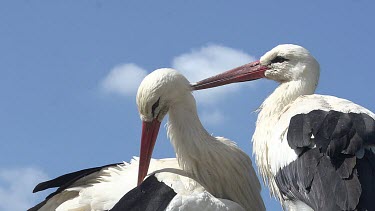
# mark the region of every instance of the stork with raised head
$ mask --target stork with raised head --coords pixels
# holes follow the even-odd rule
[[[317,210],[321,211],[342,210],[375,210],[375,116],[373,112],[348,100],[331,96],[314,94],[319,78],[320,65],[313,56],[303,47],[290,44],[285,44],[276,47],[262,56],[260,60],[253,62],[201,81],[193,85],[195,90],[209,88],[237,82],[241,82],[265,78],[276,81],[280,84],[271,95],[264,101],[260,107],[255,131],[253,135],[253,151],[256,157],[256,161],[263,179],[268,183],[271,193],[279,199],[286,210]]]
[[[124,210],[246,210],[266,210],[260,195],[261,188],[249,157],[230,140],[220,137],[212,137],[203,127],[198,117],[195,100],[191,92],[191,86],[186,78],[173,69],[164,68],[155,71],[145,77],[138,90],[137,97],[137,104],[141,119],[143,123],[141,141],[141,154],[139,162],[135,160],[130,164],[118,164],[83,170],[64,175],[53,180],[39,184],[34,191],[38,191],[53,187],[59,187],[57,191],[48,196],[46,200],[30,210],[72,210],[76,211],[103,210],[119,211]],[[169,114],[168,135],[175,150],[177,159],[166,159],[158,160],[150,159],[157,136],[161,122],[167,113]],[[147,172],[153,172],[144,182]],[[137,187],[137,170],[139,170],[138,183],[142,183]]]

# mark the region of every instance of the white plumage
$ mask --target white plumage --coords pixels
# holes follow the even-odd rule
[[[273,179],[279,170],[298,158],[297,153],[289,147],[287,139],[288,126],[291,118],[297,114],[306,114],[313,110],[318,110],[329,111],[333,110],[347,113],[351,112],[356,113],[365,113],[375,119],[374,113],[348,100],[332,96],[313,94],[309,95],[302,95],[290,103],[281,110],[273,110],[270,105],[264,104],[262,105],[262,109],[258,115],[257,126],[253,136],[254,152],[261,173],[266,179],[270,186],[271,193],[282,200],[282,198]],[[272,125],[272,129],[268,129],[270,125]]]
[[[375,210],[375,182],[374,178],[375,174],[375,115],[370,111],[350,101],[332,96],[314,94],[319,78],[319,64],[311,54],[301,46],[287,44],[278,46],[265,54],[259,61],[253,62],[201,81],[193,85],[195,90],[214,87],[232,83],[267,78],[280,83],[273,93],[263,102],[259,109],[259,113],[253,138],[253,150],[260,173],[269,186],[271,193],[280,200],[285,209],[290,210],[350,210]],[[289,126],[297,119],[301,125]],[[353,155],[352,150],[356,150]]]
[[[127,192],[136,187],[139,162],[139,158],[135,157],[128,163],[124,162],[123,164],[104,168],[98,172],[89,175],[77,181],[72,185],[65,189],[62,193],[58,194],[46,202],[48,203],[39,211],[48,211],[55,210],[59,211],[72,210],[82,211],[97,210],[108,210],[112,208]],[[171,168],[178,168],[178,164],[175,158],[168,159],[151,159],[150,172],[162,169],[168,166]]]
[[[144,124],[142,138],[142,144],[150,148],[142,150],[151,156],[153,147],[147,143],[143,143],[143,139],[156,139],[157,133],[153,128],[158,126],[168,112],[169,118],[167,131],[176,152],[177,159],[171,159],[151,160],[149,173],[156,171],[155,178],[172,188],[177,193],[165,210],[266,210],[260,195],[261,188],[249,157],[230,140],[220,137],[212,137],[203,127],[198,117],[195,103],[189,82],[175,70],[166,68],[157,70],[147,76],[140,85],[137,95],[137,103],[141,118]],[[80,179],[70,185],[61,192],[49,199],[40,210],[61,210],[84,211],[94,210],[99,211],[111,209],[126,193],[136,186],[138,166],[147,171],[148,166],[135,159],[129,164],[125,163],[117,166],[107,167]],[[143,179],[142,174],[139,178]]]
[[[49,200],[46,205],[39,211],[49,211],[53,210],[60,211],[97,211],[110,210],[127,192],[136,187],[139,162],[139,158],[135,157],[128,163],[124,163],[116,166],[104,168],[99,172],[84,178],[76,182],[71,186]],[[177,194],[170,203],[165,211],[184,210],[195,210],[200,209],[209,211],[210,210],[236,210],[240,211],[244,210],[240,205],[230,200],[220,199],[213,196],[200,185],[193,180],[177,173],[160,172],[155,175],[160,180],[173,188]],[[167,167],[171,169],[179,169],[178,161],[174,158],[169,158],[165,159],[151,159],[149,172],[154,172],[163,169]]]

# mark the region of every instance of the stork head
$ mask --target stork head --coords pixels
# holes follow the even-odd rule
[[[141,183],[147,174],[152,153],[158,134],[161,122],[171,106],[181,100],[187,95],[191,95],[191,88],[188,80],[174,69],[166,68],[162,68],[154,71],[145,77],[141,83],[138,89],[136,100],[142,123],[141,149],[140,152],[140,160],[138,178],[138,184]]]
[[[303,80],[313,81],[316,85],[319,78],[319,64],[311,54],[304,48],[300,46],[291,44],[285,44],[277,46],[262,56],[259,61],[252,62],[217,75],[198,82],[192,85],[194,90],[205,89],[232,83],[249,81],[261,78],[267,78],[282,83],[292,81]]]
[[[291,44],[283,44],[285,45],[280,45],[274,48],[261,57],[260,61],[260,65],[268,67],[264,74],[266,78],[274,80],[280,82],[285,82],[297,80],[311,79],[312,76],[316,81],[319,77],[319,64],[311,54],[304,48],[300,46]]]

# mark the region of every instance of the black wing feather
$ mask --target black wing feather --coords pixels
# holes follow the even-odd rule
[[[150,175],[147,179],[138,186],[127,193],[121,198],[119,202],[115,204],[113,208],[109,211],[123,211],[127,210],[142,211],[161,211],[165,210],[165,209],[176,194],[174,190],[163,182],[159,182],[154,175]]]
[[[58,187],[58,189],[54,192],[47,196],[46,199],[37,205],[29,209],[28,211],[36,211],[46,204],[49,199],[56,195],[60,193],[64,190],[69,187],[73,184],[80,179],[85,177],[96,172],[98,172],[104,168],[112,166],[114,166],[122,164],[123,163],[114,163],[116,164],[103,165],[105,166],[91,168],[78,171],[70,173],[63,175],[51,180],[40,183],[34,188],[33,193],[37,192],[51,188],[55,188]]]
[[[59,187],[60,188],[64,188],[64,189],[72,184],[78,180],[86,176],[95,172],[97,172],[104,168],[117,165],[119,165],[122,163],[117,163],[115,164],[111,164],[99,167],[97,167],[81,170],[63,175],[51,180],[40,183],[34,188],[33,193],[34,193],[45,190],[51,188]]]
[[[299,157],[294,161],[279,171],[276,176],[276,182],[282,194],[290,200],[301,200],[310,206],[315,210],[375,210],[375,157],[374,152],[366,149],[363,158],[357,158],[356,153],[365,146],[371,145],[375,145],[375,120],[366,114],[346,113],[335,111],[330,111],[314,110],[307,114],[298,114],[291,118],[287,136],[288,143],[291,148],[295,150]],[[316,148],[311,148],[314,144]]]

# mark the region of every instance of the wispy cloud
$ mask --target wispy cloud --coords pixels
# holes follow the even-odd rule
[[[255,60],[256,59],[243,51],[215,44],[211,44],[197,49],[193,49],[191,52],[175,57],[172,62],[172,67],[184,74],[192,83],[217,74],[235,67]],[[197,102],[205,104],[213,104],[223,99],[229,94],[239,89],[242,84],[234,84],[228,86],[196,92],[195,95],[197,99]]]
[[[220,45],[214,44],[209,44],[209,45],[196,49],[192,49],[191,52],[180,55],[174,58],[172,62],[172,66],[182,73],[191,81],[197,81],[221,72],[249,62],[255,59],[251,56],[240,50],[235,49]]]
[[[42,181],[48,180],[47,174],[37,168],[29,167],[24,168],[0,169],[0,210],[24,211],[38,203],[36,197],[32,195],[32,191],[36,184]]]
[[[125,64],[119,65],[113,68],[106,77],[101,83],[101,89],[108,93],[113,93],[125,96],[133,96],[136,94],[138,87],[143,79],[147,75],[147,71],[135,64],[129,63]]]

